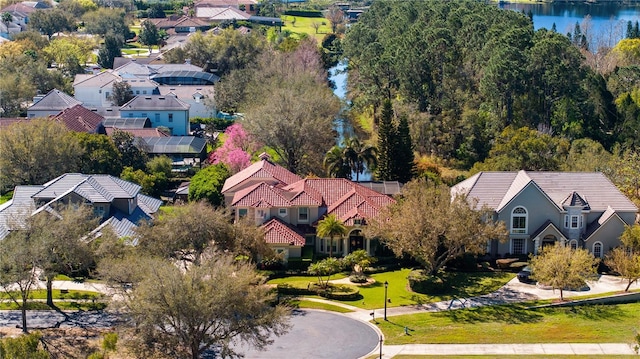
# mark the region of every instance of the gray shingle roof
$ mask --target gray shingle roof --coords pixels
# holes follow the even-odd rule
[[[55,214],[52,210],[51,203],[56,201],[70,193],[74,193],[93,203],[107,203],[119,198],[128,199],[134,199],[137,205],[131,214],[124,213],[112,206],[111,211],[111,217],[101,224],[94,232],[98,232],[105,226],[111,226],[120,237],[133,236],[135,227],[143,220],[152,220],[152,215],[158,211],[162,201],[139,193],[141,187],[136,184],[108,175],[65,174],[41,186],[19,186],[15,188],[13,199],[0,206],[0,239],[6,237],[10,230],[21,225],[19,219],[41,211],[47,211]],[[34,200],[47,200],[46,204],[36,209]]]
[[[592,210],[599,211],[604,211],[610,206],[616,211],[637,211],[637,207],[613,185],[604,174],[597,172],[538,172],[521,171],[517,172],[481,172],[452,187],[452,193],[467,193],[469,198],[477,198],[480,205],[487,205],[498,212],[505,206],[523,189],[530,184],[538,186],[549,199],[559,208],[563,208],[563,202],[574,192],[579,193],[582,199],[588,203]]]
[[[120,107],[120,111],[155,110],[188,110],[190,106],[177,98],[176,96],[168,95],[141,95],[135,97],[124,105]]]
[[[56,110],[61,111],[72,107],[80,104],[81,106],[82,102],[77,100],[69,95],[57,89],[53,89],[46,95],[40,100],[27,109],[30,111],[39,110]]]

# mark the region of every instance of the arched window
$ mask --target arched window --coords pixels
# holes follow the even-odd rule
[[[571,249],[576,250],[577,248],[577,240],[574,239],[570,241],[570,247]]]
[[[511,233],[518,234],[527,234],[527,210],[523,207],[517,207],[512,211],[511,229]]]
[[[602,258],[602,243],[600,242],[596,242],[593,246],[593,255],[598,258]]]

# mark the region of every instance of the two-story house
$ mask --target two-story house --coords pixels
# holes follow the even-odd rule
[[[53,89],[43,96],[37,96],[34,98],[34,102],[27,110],[27,118],[45,118],[50,116],[54,116],[67,109],[69,109],[77,105],[82,105],[82,102],[71,96],[57,89]]]
[[[283,168],[274,164],[263,154],[260,161],[255,163],[226,180],[222,192],[229,207],[233,209],[237,220],[248,218],[264,228],[266,241],[278,252],[286,257],[300,257],[302,246],[314,246],[315,252],[324,254],[332,252],[338,255],[344,255],[359,249],[367,250],[370,254],[374,253],[377,245],[363,235],[361,226],[366,225],[366,220],[376,216],[383,207],[394,202],[393,198],[346,179],[336,178],[313,178],[303,179]],[[332,241],[328,238],[315,238],[317,222],[333,213],[348,228],[348,234],[344,237]]]
[[[73,173],[69,173],[58,177],[42,185],[22,186],[17,186],[14,191],[12,199],[0,206],[0,239],[4,238],[11,231],[20,229],[20,218],[38,213],[42,211],[56,212],[60,205],[82,204],[91,206],[95,215],[100,218],[100,224],[93,233],[98,233],[103,227],[110,226],[119,237],[130,237],[135,245],[134,230],[141,221],[151,220],[163,201],[141,194],[141,186],[109,175],[89,175]]]
[[[190,130],[189,113],[189,105],[185,103],[172,94],[166,95],[139,95],[120,107],[120,116],[126,118],[150,118],[153,127],[165,127],[169,129],[172,135],[179,136],[184,136],[188,135]]]
[[[481,172],[452,187],[452,195],[464,195],[471,199],[477,199],[479,207],[485,205],[493,210],[493,220],[505,222],[509,233],[509,240],[503,243],[493,240],[488,245],[488,253],[493,257],[510,255],[515,256],[525,255],[530,253],[537,254],[541,247],[559,242],[569,245],[573,248],[586,248],[595,256],[601,258],[609,251],[620,244],[619,237],[627,225],[631,225],[635,222],[638,208],[614,186],[604,174],[596,172],[544,172],[520,171],[518,172]]]

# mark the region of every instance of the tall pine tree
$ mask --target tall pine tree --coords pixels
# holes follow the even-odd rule
[[[407,183],[412,179],[415,173],[414,153],[412,141],[409,128],[408,121],[406,116],[401,116],[396,131],[396,144],[393,158],[394,166],[394,179],[402,183]]]
[[[378,129],[378,156],[377,179],[383,181],[394,180],[394,163],[393,163],[396,133],[396,129],[393,122],[393,108],[390,100],[385,100],[384,102]]]

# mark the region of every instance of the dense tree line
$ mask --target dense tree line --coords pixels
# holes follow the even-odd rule
[[[416,150],[438,156],[464,169],[490,156],[491,144],[507,126],[533,128],[568,140],[592,138],[611,150],[613,144],[628,137],[627,125],[621,126],[613,97],[603,76],[585,64],[584,32],[577,28],[571,39],[556,32],[543,29],[534,31],[531,19],[523,14],[474,1],[445,2],[441,1],[377,1],[371,7],[349,31],[344,41],[344,52],[349,59],[350,95],[357,111],[372,108],[378,122],[383,101],[392,99],[396,111],[407,114]],[[635,114],[632,123],[639,122]]]

